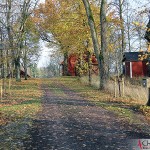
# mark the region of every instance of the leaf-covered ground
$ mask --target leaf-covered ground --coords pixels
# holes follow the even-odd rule
[[[20,87],[16,86],[13,90],[16,90],[11,97],[12,103],[3,105],[0,109],[3,117],[1,126],[0,149],[4,149],[39,150],[86,150],[124,150],[129,149],[128,145],[132,139],[150,138],[150,130],[149,125],[143,114],[143,112],[149,111],[149,108],[132,104],[121,102],[105,92],[101,92],[86,85],[81,84],[77,78],[67,77],[59,78],[43,79],[24,81]]]
[[[22,80],[24,81],[18,83],[12,80],[10,92],[7,88],[7,93],[0,102],[0,149],[5,150],[13,150],[22,149],[23,145],[23,140],[29,137],[29,134],[27,133],[28,129],[32,126],[32,121],[33,119],[41,109],[41,98],[43,93],[40,86],[41,84],[41,80],[36,79],[31,79],[27,81]]]

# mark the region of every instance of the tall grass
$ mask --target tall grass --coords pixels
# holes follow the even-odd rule
[[[134,80],[125,79],[124,90],[124,97],[119,99],[121,100],[119,101],[123,101],[131,103],[141,104],[145,105],[147,101],[147,97],[148,93],[147,88],[145,88],[143,87],[141,82],[138,79],[137,84],[132,82],[130,82]],[[105,86],[106,92],[110,93],[112,96],[113,98],[115,91],[115,81],[111,80],[109,80],[106,84]],[[92,81],[91,85],[97,88],[99,88],[99,80],[98,76],[92,76]],[[81,78],[81,82],[86,83],[84,84],[88,84],[88,77],[86,76],[82,77]],[[118,95],[119,90],[118,86],[119,87],[117,83],[116,90]],[[122,85],[121,88],[122,90]]]

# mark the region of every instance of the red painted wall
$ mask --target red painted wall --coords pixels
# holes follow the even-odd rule
[[[139,77],[142,76],[140,77],[147,76],[147,67],[146,62],[139,61],[137,62],[132,62],[132,73],[133,77]]]
[[[148,74],[148,65],[147,67],[146,62],[139,61],[137,62],[132,62],[132,77],[141,77],[149,75]],[[125,62],[125,75],[130,77],[130,62]]]
[[[69,56],[68,61],[68,71],[69,75],[74,76],[76,75],[75,67],[77,62],[77,58],[78,59],[76,55],[73,54]],[[93,54],[91,57],[92,61],[92,64],[97,65],[98,65],[97,62],[96,58]],[[95,72],[96,73],[98,74],[98,70],[96,65],[93,69]],[[87,56],[86,55],[82,57],[85,59],[86,61]]]
[[[69,75],[73,76],[77,75],[75,73],[75,66],[77,61],[77,57],[74,55],[70,55],[68,59],[68,69]]]

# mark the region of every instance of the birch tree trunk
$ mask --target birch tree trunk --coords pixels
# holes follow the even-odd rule
[[[121,24],[121,33],[122,41],[121,39],[122,43],[122,54],[124,52],[125,46],[125,40],[124,36],[126,36],[124,34],[125,30],[124,26],[123,13],[122,7],[123,3],[123,1],[121,0],[119,0],[119,13]]]
[[[120,70],[122,70],[121,73],[122,73],[123,69],[122,69],[121,68],[123,68],[123,61],[122,63],[123,55],[123,54],[125,50],[125,31],[124,24],[123,15],[123,11],[122,7],[123,5],[123,1],[121,0],[119,0],[119,15],[121,23],[121,53],[120,60],[121,64],[120,62],[121,65],[120,65]]]
[[[11,16],[12,2],[11,0],[8,0],[6,4],[8,6],[6,6],[8,10],[7,9],[7,13],[6,17],[7,15],[6,21],[7,19],[7,26],[6,24],[7,28],[7,31],[9,43],[9,50],[7,50],[8,52],[7,53],[8,55],[10,50],[12,57],[11,68],[14,68],[14,56],[15,56],[13,44],[13,35],[11,29],[11,25],[12,27],[11,22]],[[9,61],[7,61],[7,65],[9,69],[9,62]],[[10,74],[12,74],[12,72],[9,71],[11,70],[9,70],[8,74],[10,72]]]
[[[130,31],[130,23],[129,10],[129,4],[127,4],[127,33],[128,47],[130,53],[131,51],[131,44]]]
[[[100,63],[101,73],[99,74],[101,74],[100,78],[101,76],[100,82],[101,80],[100,89],[104,89],[104,85],[106,84],[107,78],[106,69],[107,71],[106,67],[105,60],[107,48],[107,38],[106,34],[107,30],[106,13],[106,8],[107,2],[106,0],[102,0],[101,2],[100,13],[100,21],[101,37],[101,44],[100,59],[101,60]]]

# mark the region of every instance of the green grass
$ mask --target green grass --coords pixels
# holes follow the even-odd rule
[[[139,109],[146,117],[148,120],[149,122],[150,120],[150,106],[140,106]]]
[[[24,81],[17,83],[19,82],[12,81],[12,83],[11,88],[9,92],[0,102],[0,123],[1,127],[0,132],[0,149],[7,149],[5,150],[13,149],[17,150],[22,149],[23,145],[22,141],[26,138],[30,138],[28,134],[28,128],[32,126],[32,121],[37,118],[36,117],[37,113],[41,110],[42,106],[41,105],[41,98],[43,94],[43,92],[40,87],[42,82],[42,80],[36,79],[38,80],[32,79],[26,80],[28,81],[22,80]]]
[[[19,82],[12,81],[11,89],[10,90],[6,97],[2,98],[4,99],[0,101],[0,112],[1,116],[0,121],[0,125],[7,124],[7,123],[15,120],[27,118],[27,117],[30,118],[36,117],[35,116],[41,108],[41,101],[42,91],[40,88],[40,84],[43,82],[40,80],[31,79],[26,81],[24,79],[23,81],[18,83]]]
[[[133,121],[134,117],[133,111],[127,108],[122,108],[123,104],[122,106],[118,106],[114,104],[102,102],[96,102],[96,105],[104,108],[108,110],[112,111],[120,117],[122,117],[126,119],[128,119],[128,121]]]
[[[0,108],[0,111],[2,114],[1,118],[2,117],[9,119],[10,122],[10,120],[12,121],[25,118],[31,118],[35,117],[36,114],[41,106],[41,104],[40,100],[32,100],[28,101],[25,101],[22,103],[14,105],[6,106]]]
[[[134,113],[133,108],[136,108],[136,112],[141,112],[148,118],[146,119],[150,118],[150,111],[149,107],[144,106],[144,107],[139,104],[139,105],[136,103],[129,103],[125,100],[127,99],[119,98],[115,98],[109,93],[105,91],[101,91],[96,88],[97,87],[90,86],[86,83],[80,82],[80,79],[75,77],[62,77],[57,79],[59,83],[60,83],[74,91],[81,96],[94,103],[98,106],[102,107],[114,113],[120,117],[121,118],[123,118],[129,121],[130,122],[140,122],[133,117],[135,117]]]

